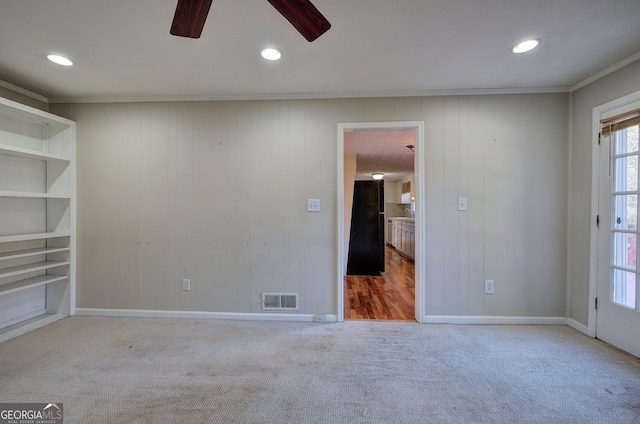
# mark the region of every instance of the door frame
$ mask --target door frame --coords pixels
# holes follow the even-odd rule
[[[595,303],[597,295],[598,271],[598,252],[599,232],[596,224],[599,211],[599,186],[600,180],[599,169],[599,165],[601,158],[601,154],[608,154],[608,152],[603,153],[598,144],[598,137],[601,129],[600,120],[608,115],[612,116],[616,114],[615,110],[624,107],[640,100],[640,90],[596,107],[592,109],[592,176],[591,199],[591,226],[590,249],[589,282],[589,294],[588,319],[587,334],[591,337],[597,337],[597,311],[595,307]]]
[[[425,269],[424,265],[425,239],[424,235],[426,231],[425,220],[426,191],[425,182],[425,156],[424,121],[392,121],[388,122],[362,122],[338,123],[337,134],[337,223],[337,279],[338,322],[344,322],[344,279],[346,268],[344,257],[345,248],[344,239],[344,131],[352,129],[413,129],[415,133],[414,162],[416,204],[415,219],[415,320],[423,324],[425,315]]]

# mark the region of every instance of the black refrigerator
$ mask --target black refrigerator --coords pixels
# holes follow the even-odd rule
[[[347,275],[357,275],[378,276],[385,270],[384,233],[384,181],[355,181],[348,256],[347,269]]]

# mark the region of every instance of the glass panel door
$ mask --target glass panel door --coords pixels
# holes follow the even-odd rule
[[[637,248],[638,232],[638,125],[613,133],[612,144],[612,186],[611,261],[610,301],[617,305],[635,310],[638,305],[637,299],[638,273],[638,252]]]
[[[640,258],[638,250],[638,239],[640,235],[638,224],[638,198],[640,194],[638,177],[639,161],[639,127],[637,125],[602,137],[599,155],[599,211],[600,223],[598,233],[598,267],[596,329],[596,337],[616,346],[635,355],[640,357],[640,304],[638,300],[640,279]]]

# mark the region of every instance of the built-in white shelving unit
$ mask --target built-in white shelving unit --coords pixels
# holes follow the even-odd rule
[[[0,97],[0,342],[7,340],[74,314],[75,296],[75,147],[76,130],[74,122]]]

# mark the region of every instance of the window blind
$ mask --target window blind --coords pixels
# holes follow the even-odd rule
[[[602,127],[601,135],[608,135],[613,132],[619,131],[630,127],[635,126],[640,124],[640,108],[632,111],[606,119],[602,119],[600,122]]]

